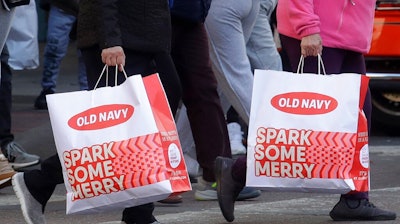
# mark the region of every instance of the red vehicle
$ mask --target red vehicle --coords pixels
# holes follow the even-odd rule
[[[377,0],[373,34],[371,49],[369,53],[365,55],[367,68],[367,74],[370,78],[370,86],[372,95],[373,113],[373,119],[374,125],[382,127],[389,132],[397,133],[396,129],[400,128],[400,0],[391,0],[381,1]]]

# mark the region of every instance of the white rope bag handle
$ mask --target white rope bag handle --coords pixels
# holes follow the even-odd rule
[[[321,67],[323,72],[322,76],[323,75],[326,75],[326,73],[324,65],[322,58],[322,57],[319,53],[318,56],[318,75],[321,75]],[[305,56],[301,55],[297,70],[297,74],[301,74],[303,73],[304,65],[304,57]]]

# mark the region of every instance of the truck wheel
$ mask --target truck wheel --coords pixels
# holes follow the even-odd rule
[[[399,132],[400,124],[400,92],[383,92],[379,91],[375,92],[373,90],[371,94],[372,98],[372,116],[373,122],[382,127],[384,131],[389,133],[398,134],[393,132]]]

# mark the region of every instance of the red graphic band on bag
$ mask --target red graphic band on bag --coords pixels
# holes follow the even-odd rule
[[[77,200],[120,191],[125,189],[147,185],[170,179],[164,174],[167,167],[161,143],[161,138],[159,133],[139,137],[117,142],[110,142],[83,148],[63,152],[63,161],[67,171],[68,181],[71,185],[74,195],[73,200]]]
[[[256,145],[254,149],[255,164],[254,171],[256,176],[284,177],[293,178],[349,178],[352,164],[354,159],[354,148],[357,138],[357,134],[347,133],[339,133],[323,132],[308,130],[284,129],[265,128],[261,127],[257,129]]]
[[[127,104],[111,104],[107,105],[104,105],[92,108],[75,115],[68,120],[68,125],[72,128],[76,130],[95,130],[99,129],[106,128],[120,124],[130,119],[134,112],[134,106]]]
[[[291,92],[287,93],[281,94],[274,96],[271,100],[271,105],[275,108],[283,112],[294,114],[304,115],[323,114],[328,113],[336,109],[338,105],[337,100],[332,97],[325,95],[317,93],[309,92]]]

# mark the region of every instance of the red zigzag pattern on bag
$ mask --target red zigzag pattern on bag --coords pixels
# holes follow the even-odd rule
[[[155,183],[169,179],[166,175],[167,171],[166,162],[163,151],[160,134],[158,133],[134,138],[118,142],[117,141],[112,150],[117,156],[114,160],[113,164],[115,173],[119,175],[125,175],[124,188],[130,188],[137,187]]]
[[[343,133],[321,132],[313,132],[310,136],[311,145],[307,151],[306,149],[306,154],[307,162],[316,164],[312,176],[315,178],[334,178],[332,179],[341,178],[348,178],[351,176],[349,174],[351,170],[354,158],[357,135],[353,133]]]

